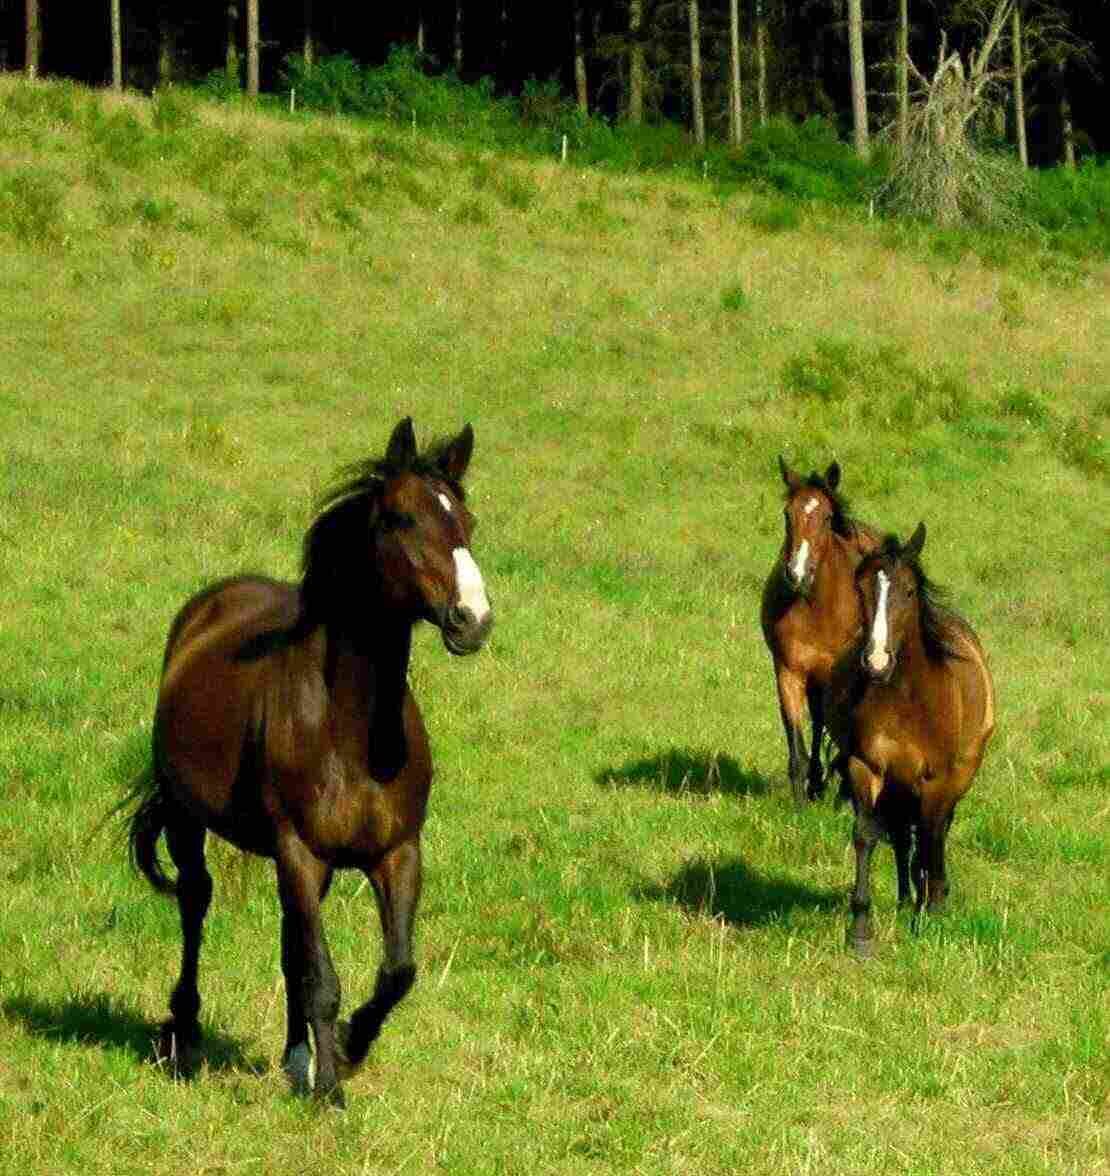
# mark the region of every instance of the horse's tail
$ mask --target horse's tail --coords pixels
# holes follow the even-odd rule
[[[131,809],[127,830],[129,855],[133,869],[142,873],[156,890],[166,895],[177,895],[177,883],[166,875],[158,854],[157,843],[168,822],[170,802],[152,764],[137,777],[121,805],[120,809]]]

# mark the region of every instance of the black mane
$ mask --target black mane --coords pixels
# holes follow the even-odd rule
[[[911,570],[916,582],[921,639],[927,656],[935,664],[952,659],[962,659],[966,656],[955,646],[952,630],[957,626],[966,627],[966,621],[950,606],[948,590],[928,578],[917,556],[909,554],[894,534],[887,534],[874,557],[889,562],[900,561]]]
[[[365,459],[340,468],[338,481],[319,497],[317,514],[303,538],[299,613],[292,625],[262,633],[245,643],[237,652],[237,660],[254,660],[303,640],[327,620],[350,626],[364,609],[366,596],[373,583],[365,556],[374,530],[382,524],[380,501],[386,482],[407,472],[445,484],[460,501],[466,499],[462,484],[445,471],[440,461],[451,439],[434,441],[424,452],[402,463],[385,456]]]

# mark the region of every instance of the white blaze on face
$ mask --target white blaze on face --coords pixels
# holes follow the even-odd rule
[[[803,508],[803,513],[808,516],[818,507],[818,500],[814,497],[809,499]]]
[[[467,549],[460,547],[453,550],[453,555],[456,571],[456,580],[460,604],[472,613],[477,622],[481,623],[490,612],[490,607],[481,573],[475,561]]]
[[[880,569],[876,577],[878,585],[878,599],[867,652],[867,661],[870,668],[877,673],[885,672],[890,660],[888,645],[889,636],[888,615],[888,600],[890,581],[886,573]]]
[[[443,493],[438,493],[438,498],[444,509],[450,513],[452,510],[451,502],[447,495]]]
[[[800,583],[806,574],[809,551],[809,545],[807,540],[803,540],[796,552],[791,565],[791,571],[795,581]]]

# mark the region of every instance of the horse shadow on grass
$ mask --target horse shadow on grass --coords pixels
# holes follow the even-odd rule
[[[55,1002],[40,1001],[25,993],[4,999],[0,1006],[5,1016],[21,1023],[31,1035],[49,1040],[89,1046],[126,1053],[142,1063],[154,1061],[154,1045],[161,1027],[149,1022],[118,999],[107,994],[81,994]],[[215,1072],[242,1072],[258,1074],[268,1069],[268,1063],[257,1056],[248,1056],[238,1040],[206,1027],[200,1046],[202,1065]]]
[[[672,903],[697,916],[723,920],[734,927],[757,927],[783,921],[794,911],[832,911],[844,906],[844,892],[839,889],[816,889],[783,874],[762,874],[737,857],[716,862],[701,858],[687,862],[667,883],[642,886],[634,890],[634,897],[642,901],[659,901]]]
[[[714,794],[730,796],[754,796],[767,794],[771,786],[769,778],[757,772],[744,768],[732,757],[702,750],[672,748],[655,755],[629,760],[618,766],[603,767],[595,775],[595,782],[604,788],[649,788],[671,795],[707,796]]]

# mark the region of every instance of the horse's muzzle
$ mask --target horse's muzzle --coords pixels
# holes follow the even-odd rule
[[[457,656],[463,656],[477,652],[486,642],[493,625],[493,611],[488,611],[480,621],[469,608],[459,605],[451,605],[445,612],[440,626],[444,643],[449,652]]]
[[[889,682],[893,674],[895,666],[895,657],[890,653],[883,651],[880,656],[876,651],[866,650],[862,654],[860,660],[863,671],[872,680],[880,684]]]

